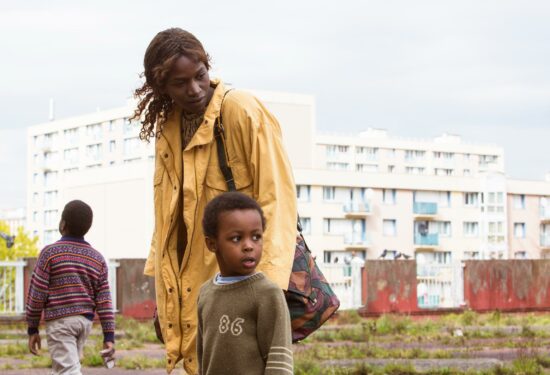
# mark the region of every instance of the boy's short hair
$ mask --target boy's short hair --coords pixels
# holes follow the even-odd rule
[[[85,235],[91,227],[93,219],[93,213],[91,207],[81,200],[74,200],[67,203],[65,206],[61,217],[65,222],[67,230],[70,235],[80,237]]]
[[[206,205],[202,222],[204,236],[212,238],[216,237],[218,232],[218,221],[220,213],[238,210],[247,210],[249,209],[256,210],[260,215],[262,223],[262,229],[265,230],[266,222],[263,211],[257,202],[252,198],[242,193],[236,192],[226,192],[217,196]]]

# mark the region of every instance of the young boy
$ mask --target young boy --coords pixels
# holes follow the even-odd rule
[[[291,329],[289,313],[282,290],[256,270],[262,255],[262,237],[265,227],[265,220],[262,210],[256,201],[246,195],[236,192],[230,192],[219,195],[207,204],[202,223],[208,249],[215,253],[220,271],[213,280],[206,282],[201,289],[198,302],[198,325],[197,348],[199,371],[200,375],[221,374],[293,374],[293,355],[291,345]]]
[[[115,325],[108,279],[108,267],[103,256],[84,240],[84,236],[91,227],[93,216],[90,206],[78,199],[65,204],[59,225],[59,230],[62,236],[60,240],[44,248],[39,255],[31,280],[26,309],[29,339],[28,346],[31,353],[38,355],[41,344],[38,328],[43,310],[46,323],[46,332],[48,347],[52,360],[52,374],[81,374],[80,360],[85,342],[91,330],[95,311],[99,316],[104,334],[103,357],[111,360],[114,353],[114,337]]]

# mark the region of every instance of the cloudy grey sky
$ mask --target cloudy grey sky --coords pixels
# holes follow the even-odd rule
[[[56,117],[61,118],[123,105],[138,84],[144,50],[157,31],[176,26],[188,29],[200,39],[213,58],[215,73],[238,87],[312,94],[317,99],[317,129],[357,133],[368,127],[386,128],[395,136],[427,138],[446,132],[461,134],[468,141],[497,144],[505,148],[506,171],[513,178],[542,179],[550,167],[550,16],[550,2],[545,0],[458,0],[294,1],[211,0],[207,2],[126,0],[85,2],[67,1],[19,1],[1,0],[0,5],[0,107],[2,118],[0,122],[0,208],[25,205],[25,127],[47,120],[49,97],[56,99]]]

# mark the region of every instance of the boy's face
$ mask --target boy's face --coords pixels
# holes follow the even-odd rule
[[[220,213],[218,220],[218,230],[217,237],[213,239],[206,237],[206,242],[209,249],[217,254],[216,255],[221,275],[225,277],[230,276],[244,276],[253,274],[260,261],[262,253],[263,235],[262,221],[259,213],[253,209],[247,209],[245,210],[236,210]]]

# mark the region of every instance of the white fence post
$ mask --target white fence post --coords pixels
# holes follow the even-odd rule
[[[109,286],[111,294],[113,310],[115,312],[117,312],[117,279],[116,275],[117,273],[117,269],[120,265],[120,263],[115,260],[109,260],[108,263],[108,267],[109,269],[108,274],[109,282]]]

